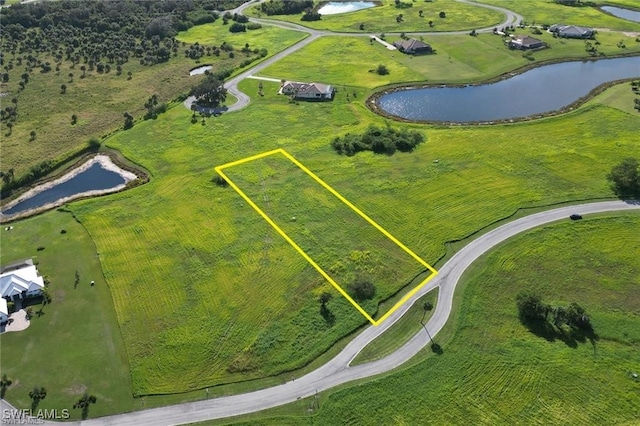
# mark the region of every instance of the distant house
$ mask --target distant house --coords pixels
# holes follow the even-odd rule
[[[7,301],[3,298],[0,298],[0,323],[6,323],[8,320],[8,315],[9,317],[8,310]]]
[[[38,273],[37,268],[30,259],[15,264],[9,265],[3,268],[0,274],[0,297],[8,301],[13,301],[22,300],[26,298],[41,295],[44,288],[44,279]]]
[[[592,28],[583,27],[572,25],[567,25],[555,24],[550,26],[548,30],[549,32],[557,34],[558,37],[565,38],[590,39],[595,36],[595,32]]]
[[[511,48],[523,50],[528,50],[542,48],[546,46],[544,42],[540,40],[530,36],[513,36],[508,42],[509,47]]]
[[[319,83],[307,83],[288,81],[284,81],[278,93],[292,96],[296,99],[326,101],[334,99],[335,89],[333,86]]]
[[[393,42],[393,46],[394,46],[400,51],[407,54],[426,54],[433,53],[433,49],[430,45],[419,40],[413,39],[408,39],[406,40],[401,40]]]

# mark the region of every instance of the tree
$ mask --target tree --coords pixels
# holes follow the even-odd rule
[[[87,67],[84,65],[83,64],[80,68],[80,69],[82,72],[81,78],[85,78],[86,74]]]
[[[88,415],[89,407],[91,404],[95,404],[97,402],[97,398],[93,395],[89,395],[86,391],[83,396],[73,405],[73,408],[76,409],[80,408],[82,411],[82,419],[86,419]]]
[[[376,73],[380,75],[385,75],[389,74],[389,70],[388,69],[385,65],[381,64],[376,68]]]
[[[617,195],[622,197],[629,196],[635,196],[640,194],[640,165],[637,159],[629,157],[613,167],[607,177]]]
[[[71,125],[75,125],[77,122],[78,117],[76,116],[78,115],[74,114],[71,117]]]
[[[224,87],[223,82],[217,79],[212,75],[208,75],[201,83],[191,89],[190,94],[195,97],[199,105],[214,107],[220,106],[226,99],[227,90]]]
[[[320,297],[319,299],[321,304],[323,304],[323,305],[329,302],[332,298],[332,297],[331,293],[327,292],[323,292]]]
[[[517,305],[520,316],[522,320],[538,321],[546,319],[548,313],[550,308],[548,305],[543,303],[541,297],[536,294],[528,292],[522,292],[517,295],[516,300]]]
[[[13,123],[11,122],[7,122],[6,125],[8,129],[8,131],[7,135],[11,135],[12,131]]]
[[[372,282],[366,279],[358,278],[348,287],[349,291],[354,298],[359,301],[367,300],[373,298],[376,292],[376,288]]]
[[[66,92],[67,86],[64,84],[63,84],[60,86],[61,90],[61,94],[65,94]]]
[[[426,300],[423,304],[423,309],[425,312],[429,311],[433,309],[433,304],[431,302],[427,301]]]
[[[123,115],[125,119],[124,126],[123,126],[125,130],[130,128],[133,127],[133,117],[130,113],[126,112]]]
[[[29,396],[32,400],[32,410],[35,411],[40,401],[45,399],[47,394],[46,388],[37,386],[32,389],[34,390],[29,392]]]
[[[7,374],[3,374],[1,379],[0,380],[0,398],[4,399],[6,392],[7,388],[12,384],[12,380],[8,378]]]
[[[128,80],[131,80],[132,78],[132,72],[130,71],[129,70],[127,74],[128,76]]]
[[[431,19],[428,23],[429,27],[433,27],[434,24],[432,20]]]
[[[246,25],[236,22],[235,22],[230,26],[229,27],[229,31],[233,33],[244,32],[246,32]]]
[[[69,83],[72,83],[73,81],[74,74],[71,71],[68,75],[69,79]]]
[[[33,129],[30,133],[30,141],[32,141],[36,139],[36,133]]]
[[[442,12],[439,12],[439,17],[442,18],[446,18],[446,13],[444,11],[440,11]]]

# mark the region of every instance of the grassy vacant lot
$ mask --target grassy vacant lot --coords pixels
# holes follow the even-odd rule
[[[108,144],[149,169],[154,177],[150,184],[113,196],[74,203],[72,207],[97,243],[107,280],[110,285],[131,363],[134,393],[141,394],[183,391],[276,373],[281,368],[301,367],[365,319],[356,317],[329,327],[319,314],[319,303],[304,285],[322,280],[285,241],[230,188],[221,188],[210,182],[215,166],[278,147],[283,147],[428,262],[434,263],[445,251],[443,242],[465,236],[521,207],[612,195],[604,177],[612,164],[627,156],[640,155],[640,148],[634,143],[640,119],[617,109],[595,105],[561,117],[517,125],[474,128],[435,128],[413,125],[427,133],[427,141],[413,153],[384,156],[362,153],[350,158],[336,155],[328,144],[336,134],[363,130],[369,123],[383,124],[385,120],[372,114],[359,102],[348,102],[342,92],[332,103],[293,103],[275,93],[279,84],[264,82],[265,97],[256,96],[258,81],[248,80],[240,86],[255,99],[243,112],[209,119],[206,126],[189,124],[190,112],[176,107],[154,122],[145,122],[110,139]],[[305,331],[305,337],[289,357],[271,357],[292,343],[279,337],[289,335],[291,327]],[[332,244],[339,248],[353,243],[340,238]],[[335,293],[331,303],[344,303]],[[359,101],[366,95],[358,90]]]
[[[142,66],[133,58],[123,66],[122,75],[116,75],[115,67],[110,73],[100,74],[94,71],[87,71],[84,79],[79,64],[72,70],[65,61],[59,72],[52,71],[45,74],[33,72],[25,90],[18,92],[21,67],[14,67],[9,83],[0,85],[0,91],[7,93],[2,99],[8,103],[15,96],[18,100],[19,117],[9,136],[6,128],[2,128],[2,171],[13,168],[16,177],[25,173],[30,167],[46,159],[59,159],[63,154],[78,151],[92,137],[102,138],[122,127],[124,111],[130,112],[136,119],[141,119],[145,110],[143,105],[151,95],[156,94],[160,102],[168,102],[188,92],[200,77],[189,77],[189,70],[201,64],[214,64],[217,70],[235,68],[247,57],[238,51],[232,60],[227,54],[205,56],[196,61],[183,57],[186,46],[166,63],[152,66]],[[252,32],[246,36],[235,36],[219,23],[195,27],[177,37],[188,43],[195,43],[201,35],[200,45],[219,45],[226,40],[239,50],[248,42],[252,48],[267,48],[269,56],[303,37],[298,33],[278,28],[263,28]],[[36,133],[36,139],[30,142],[30,133],[33,129]],[[71,125],[72,114],[77,115],[77,124]],[[61,94],[61,84],[67,85],[66,94]],[[132,72],[132,79],[128,79],[128,72]],[[41,58],[53,62],[52,58]]]
[[[443,345],[444,353],[440,356],[431,355],[418,364],[382,378],[321,396],[319,409],[310,420],[314,424],[333,424],[337,418],[344,424],[379,424],[379,419],[391,419],[398,424],[420,424],[426,419],[433,423],[460,424],[471,418],[478,424],[633,424],[640,415],[639,382],[630,375],[638,371],[637,354],[640,349],[640,330],[638,289],[640,284],[639,246],[637,236],[632,230],[640,228],[640,214],[626,214],[587,218],[579,223],[562,222],[528,232],[509,241],[478,261],[464,277],[454,305],[453,337]],[[577,302],[587,309],[598,337],[594,345],[589,342],[549,341],[530,332],[518,321],[515,296],[525,288],[539,292],[545,301],[556,305]],[[308,419],[309,401],[303,401],[246,418],[246,424],[298,424]]]
[[[575,7],[560,5],[551,0],[530,1],[514,0],[479,0],[480,3],[485,3],[500,6],[514,11],[522,15],[527,23],[534,23],[538,25],[560,23],[618,30],[636,31],[640,30],[640,24],[612,16],[603,12],[596,7]],[[602,5],[609,4],[607,5],[627,6],[637,8],[639,4],[634,0],[596,0],[595,3]]]
[[[504,44],[500,35],[482,34],[476,37],[466,36],[424,36],[424,41],[432,45],[437,52],[432,55],[411,56],[387,49],[379,43],[372,43],[366,38],[324,37],[268,67],[261,72],[264,76],[358,86],[372,88],[396,82],[418,81],[430,83],[462,83],[484,80],[520,67],[554,59],[589,57],[583,40],[555,39],[546,32],[537,37],[550,44],[550,48],[533,53],[532,59],[525,58],[521,51],[508,49]],[[640,52],[640,45],[634,38],[618,34],[601,32],[597,37],[600,42],[598,50],[607,56],[632,52]],[[380,64],[386,65],[390,72],[382,76],[372,71]],[[626,48],[622,49],[616,46],[620,40],[625,40]],[[528,35],[530,30],[526,28],[523,33]],[[396,40],[388,36],[389,41]]]
[[[247,10],[247,14],[251,16],[288,21],[313,28],[344,32],[364,32],[368,33],[426,31],[450,31],[489,27],[496,25],[502,21],[504,17],[500,12],[465,4],[458,3],[452,0],[436,0],[429,2],[403,2],[412,6],[407,8],[397,8],[393,0],[382,0],[380,6],[344,14],[326,15],[319,21],[305,22],[300,20],[302,15],[278,15],[268,16],[261,13],[258,5]],[[403,15],[403,21],[398,23],[396,19],[399,14]],[[446,18],[438,17],[441,11],[445,12]],[[360,24],[364,24],[364,30],[360,30]],[[428,22],[432,20],[433,26],[429,26]],[[424,16],[418,15],[421,9]]]
[[[1,261],[3,265],[18,260],[32,257],[38,260],[40,273],[49,276],[53,302],[42,309],[42,314],[34,317],[29,328],[20,332],[1,334],[0,339],[2,350],[2,374],[7,374],[13,381],[7,392],[7,398],[19,407],[30,407],[28,394],[35,386],[44,386],[48,391],[46,399],[40,404],[40,408],[69,408],[73,418],[80,418],[79,410],[72,410],[72,405],[87,391],[96,396],[99,402],[90,408],[91,415],[104,415],[119,409],[130,409],[131,384],[128,360],[118,325],[110,291],[104,279],[95,246],[84,228],[76,222],[70,214],[55,211],[13,224],[14,229],[10,231],[1,230]],[[81,279],[75,287],[76,271]],[[32,307],[37,312],[41,305]],[[89,286],[92,279],[96,286]],[[36,251],[40,245],[44,250]]]

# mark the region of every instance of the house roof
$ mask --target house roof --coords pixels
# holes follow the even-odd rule
[[[393,43],[396,48],[401,48],[406,51],[414,51],[420,49],[426,49],[424,48],[430,49],[431,47],[430,45],[419,40],[413,39],[409,39],[407,40],[400,40]]]
[[[28,259],[25,259],[8,264],[0,268],[0,273],[4,273],[13,270],[22,268],[26,266],[33,265],[33,260],[30,258],[26,258]]]
[[[22,268],[0,274],[0,297],[11,297],[24,291],[31,292],[44,289],[44,279],[39,275],[35,265],[30,265]]]
[[[333,90],[332,86],[319,83],[307,83],[287,81],[282,86],[282,90],[296,90],[298,95],[303,94],[331,94]]]
[[[542,43],[542,41],[533,37],[529,36],[517,36],[512,40],[515,42],[523,45],[524,46],[534,45],[537,44]]]
[[[593,29],[587,27],[583,27],[572,25],[568,25],[554,24],[548,29],[552,32],[557,32],[561,34],[572,34],[581,36],[586,35],[593,33]]]
[[[8,309],[7,302],[4,298],[0,298],[0,314],[5,314],[3,315],[8,316]]]

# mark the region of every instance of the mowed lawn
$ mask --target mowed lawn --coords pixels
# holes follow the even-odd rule
[[[278,83],[264,82],[264,97],[257,96],[259,81],[246,80],[240,86],[254,101],[242,112],[209,119],[205,125],[189,123],[190,112],[179,107],[170,110],[159,120],[143,123],[110,139],[108,144],[151,171],[153,178],[149,184],[112,196],[74,203],[71,207],[96,241],[130,358],[134,395],[177,392],[262,376],[304,365],[366,319],[352,309],[353,316],[329,326],[319,314],[319,303],[312,289],[323,284],[322,279],[232,188],[222,188],[211,182],[216,166],[281,146],[428,262],[434,263],[445,253],[445,241],[462,238],[493,221],[512,214],[517,208],[612,195],[605,177],[612,165],[627,156],[640,156],[640,148],[635,141],[640,118],[607,106],[591,106],[561,117],[508,126],[440,128],[411,125],[427,134],[427,141],[414,152],[388,156],[362,153],[350,158],[335,154],[329,144],[335,135],[364,130],[369,123],[385,124],[385,120],[370,113],[361,102],[366,93],[358,91],[357,101],[348,102],[343,92],[331,103],[289,103],[287,98],[275,94]],[[287,339],[292,330],[304,330],[304,339],[293,343]],[[341,249],[353,242],[337,238],[330,243]],[[296,350],[287,355],[283,348],[296,344]],[[343,298],[335,297],[330,303],[347,303]]]
[[[531,59],[524,58],[522,51],[507,49],[501,36],[490,34],[481,34],[476,37],[466,36],[423,36],[422,39],[436,50],[435,54],[414,56],[388,50],[380,44],[363,37],[324,37],[264,69],[260,74],[271,77],[373,88],[399,82],[418,82],[431,84],[476,82],[500,75],[518,68],[560,58],[588,58],[584,40],[556,39],[546,32],[541,35],[534,35],[549,44],[549,48],[533,53]],[[600,43],[597,50],[607,56],[640,52],[640,44],[632,37],[620,34],[601,32],[597,37]],[[388,75],[379,75],[374,71],[381,63],[389,69]],[[626,49],[616,46],[621,40],[625,41]],[[531,35],[530,29],[515,33]],[[399,37],[386,37],[390,43]]]
[[[219,57],[211,54],[196,60],[186,58],[184,52],[190,45],[185,45],[166,63],[142,67],[134,57],[122,66],[122,74],[118,76],[114,65],[111,72],[102,74],[88,69],[84,79],[79,65],[71,68],[69,62],[63,62],[59,72],[52,71],[46,74],[32,72],[26,88],[20,92],[18,85],[22,67],[14,67],[9,82],[1,86],[7,105],[14,96],[18,101],[19,117],[10,134],[3,126],[1,142],[3,171],[13,168],[16,177],[23,175],[33,166],[45,160],[58,160],[84,147],[90,138],[104,138],[122,128],[124,111],[131,113],[137,120],[141,120],[145,112],[144,104],[150,96],[156,94],[160,103],[167,103],[187,94],[204,76],[189,76],[189,70],[203,64],[213,64],[215,70],[236,69],[248,56],[240,51],[248,42],[251,48],[267,49],[269,56],[304,37],[302,33],[271,27],[259,29],[244,35],[235,35],[219,22],[195,27],[177,36],[181,41],[209,46],[219,46],[225,41],[232,44],[236,50],[234,58],[223,52]],[[36,140],[30,141],[30,131],[36,131]],[[60,92],[62,84],[67,86],[65,95]],[[77,124],[72,124],[72,115],[77,115]],[[42,61],[49,60],[54,63],[52,58],[41,57]],[[129,71],[133,75],[128,79]]]
[[[586,6],[576,7],[561,5],[552,0],[480,0],[479,2],[503,7],[514,11],[522,15],[527,23],[541,25],[546,24],[551,25],[557,23],[610,29],[617,30],[640,31],[640,23],[636,23],[607,14],[596,7]],[[593,3],[600,5],[611,5],[636,8],[640,5],[634,0],[597,0]]]
[[[451,31],[490,27],[498,24],[504,20],[504,15],[500,12],[472,5],[459,3],[453,0],[436,0],[428,2],[419,2],[403,1],[411,7],[398,8],[393,0],[382,0],[378,6],[350,13],[330,15],[323,15],[321,20],[305,22],[301,20],[302,13],[295,15],[276,15],[268,16],[260,11],[259,6],[254,6],[246,11],[249,16],[287,21],[313,28],[341,32],[368,32],[366,33],[425,31]],[[439,13],[445,11],[445,18],[440,18]],[[402,13],[402,21],[398,22],[396,18]],[[360,29],[360,24],[364,24],[364,30]],[[428,25],[432,20],[432,26]]]
[[[96,396],[98,402],[89,409],[91,416],[110,414],[117,410],[131,409],[131,381],[129,371],[129,362],[116,317],[110,290],[103,276],[96,247],[84,228],[74,220],[71,214],[54,211],[12,224],[13,230],[7,231],[2,227],[0,238],[1,260],[3,265],[27,258],[37,260],[39,273],[49,277],[52,302],[43,307],[40,315],[40,304],[32,307],[36,314],[26,330],[0,335],[2,370],[14,383],[7,390],[6,399],[19,408],[30,408],[31,401],[28,394],[35,386],[43,386],[47,391],[46,399],[40,403],[39,409],[69,409],[73,420],[80,418],[80,410],[73,410],[72,406],[86,391]],[[75,285],[76,271],[80,281]]]
[[[635,424],[640,414],[639,382],[631,374],[640,372],[637,355],[640,348],[640,320],[637,313],[640,308],[640,241],[636,232],[640,227],[640,214],[632,213],[589,217],[574,223],[567,220],[527,232],[508,241],[480,259],[463,277],[454,300],[453,316],[447,326],[454,335],[442,345],[443,355],[434,355],[429,348],[423,350],[421,362],[377,379],[321,394],[319,400],[320,410],[314,410],[311,420],[315,425],[335,424],[337,418],[343,424],[376,425],[384,418],[395,424],[423,424],[425,419],[434,424],[463,424],[472,418],[474,424],[499,425],[524,424]],[[516,295],[523,290],[537,291],[546,302],[557,306],[577,302],[587,310],[598,338],[593,345],[588,341],[565,342],[560,340],[549,341],[528,331],[519,321],[515,301]],[[268,412],[246,416],[233,424],[299,424],[309,420],[312,397]]]

